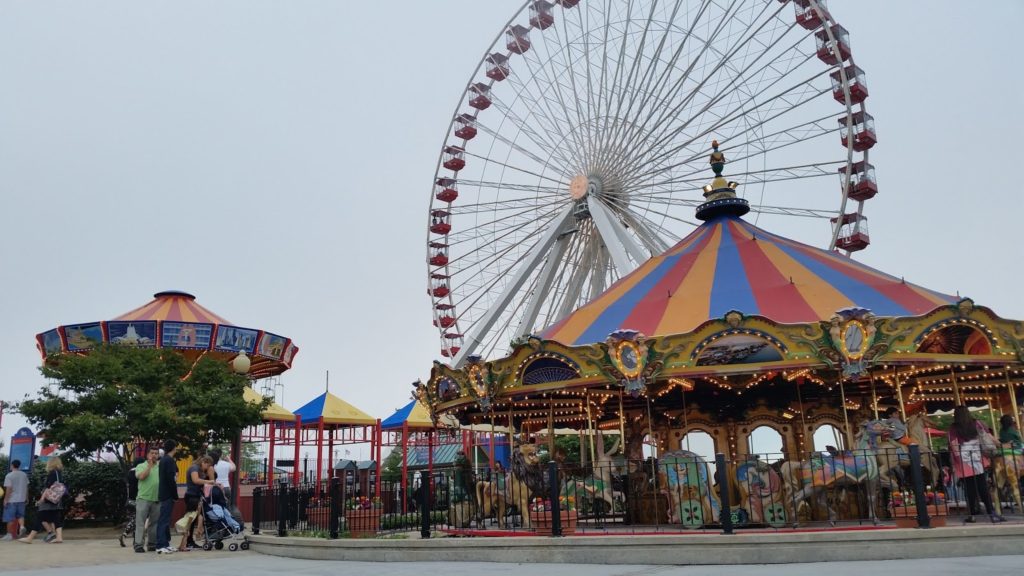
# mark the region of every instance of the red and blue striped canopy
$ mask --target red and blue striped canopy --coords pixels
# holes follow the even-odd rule
[[[829,319],[837,310],[849,307],[861,307],[883,316],[920,315],[957,299],[917,286],[859,263],[844,256],[765,232],[739,218],[727,216],[706,222],[664,254],[652,258],[589,303],[542,332],[542,337],[569,345],[581,345],[603,341],[613,330],[634,329],[650,336],[688,333],[711,318],[720,318],[732,309],[748,315],[760,315],[779,323],[803,323]]]

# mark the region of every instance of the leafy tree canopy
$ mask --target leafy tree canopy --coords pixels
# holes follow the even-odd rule
[[[166,439],[174,439],[188,451],[195,452],[208,443],[228,442],[245,427],[260,423],[262,411],[270,404],[269,398],[260,404],[245,402],[243,393],[248,381],[245,377],[234,373],[226,363],[206,355],[193,364],[177,351],[104,344],[85,355],[65,354],[48,360],[40,371],[51,383],[41,387],[36,398],[27,398],[18,405],[18,411],[44,434],[44,443],[59,445],[73,456],[86,457],[101,449],[113,450],[125,470],[129,463],[131,448],[138,441],[161,442]]]

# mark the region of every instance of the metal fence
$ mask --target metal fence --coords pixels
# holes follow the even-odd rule
[[[785,460],[781,454],[758,454],[729,459],[719,453],[712,462],[680,450],[642,461],[617,461],[579,469],[554,462],[518,470],[519,474],[498,475],[486,470],[444,470],[416,473],[402,481],[382,481],[380,493],[356,497],[345,491],[341,480],[255,488],[253,499],[253,532],[328,537],[372,537],[401,533],[426,537],[438,534],[489,535],[636,534],[690,531],[722,532],[886,525],[925,527],[944,524],[950,515],[965,520],[973,503],[984,521],[989,520],[984,494],[992,494],[993,519],[1008,508],[1020,513],[1019,481],[1024,471],[1019,452],[989,457],[978,452],[924,452],[914,445],[905,450],[850,451],[806,454],[799,460]],[[985,474],[959,478],[976,461]]]

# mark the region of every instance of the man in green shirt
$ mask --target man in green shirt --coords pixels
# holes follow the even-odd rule
[[[145,553],[144,538],[148,520],[148,546],[150,551],[154,551],[156,547],[156,530],[159,507],[158,491],[159,485],[159,477],[157,470],[160,455],[158,447],[150,447],[147,453],[147,459],[135,467],[135,475],[138,480],[138,493],[136,499],[136,517],[134,543],[134,550],[138,553]]]

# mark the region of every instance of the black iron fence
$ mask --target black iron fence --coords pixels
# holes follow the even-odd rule
[[[914,445],[901,449],[809,453],[797,460],[778,454],[746,455],[731,459],[721,454],[709,461],[682,449],[642,461],[614,460],[580,468],[551,461],[542,465],[514,467],[518,474],[496,474],[486,470],[443,470],[413,473],[404,481],[382,481],[379,494],[356,496],[345,490],[342,479],[256,488],[253,497],[253,532],[327,537],[367,537],[401,534],[411,537],[429,537],[435,534],[495,535],[522,533],[560,535],[587,533],[660,533],[698,530],[729,533],[739,530],[813,529],[840,526],[898,525],[925,528],[944,524],[951,515],[959,522],[975,514],[985,521],[998,521],[1004,511],[1021,512],[1019,481],[1024,473],[1024,459],[1019,450],[984,454],[978,446],[955,453],[923,451]]]

